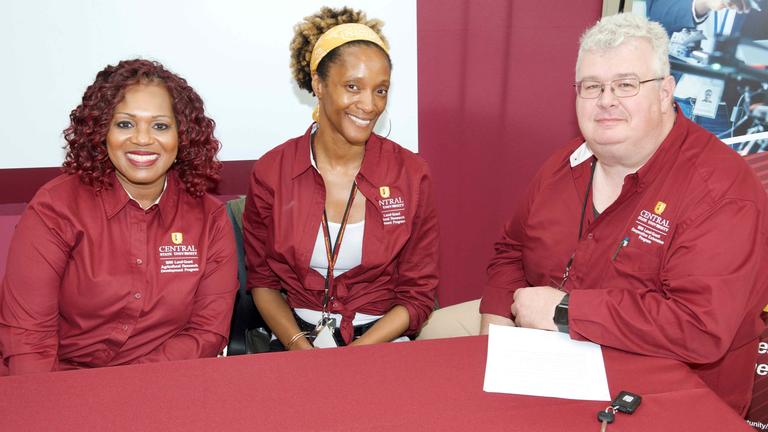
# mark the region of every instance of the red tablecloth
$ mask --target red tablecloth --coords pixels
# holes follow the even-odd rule
[[[400,430],[598,431],[596,413],[606,403],[487,393],[482,391],[487,345],[487,337],[460,338],[290,353],[280,353],[63,372],[0,378],[0,431],[34,430],[81,431],[158,430],[162,431],[293,430],[297,431]],[[620,415],[607,431],[748,431],[753,430],[682,364],[669,360],[641,357],[604,348],[608,380],[612,395],[623,389],[643,395],[641,408],[632,416]]]

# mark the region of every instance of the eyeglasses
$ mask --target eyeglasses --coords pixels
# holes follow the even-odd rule
[[[631,97],[638,94],[640,89],[640,85],[645,83],[663,80],[664,76],[640,81],[638,78],[624,78],[613,80],[607,83],[610,87],[614,96],[621,98]],[[578,96],[584,99],[595,99],[601,96],[605,88],[606,83],[592,80],[582,80],[574,84]]]

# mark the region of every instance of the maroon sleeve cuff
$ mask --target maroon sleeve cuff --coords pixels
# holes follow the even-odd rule
[[[481,300],[479,309],[481,314],[491,314],[500,316],[511,319],[511,312],[510,312],[513,296],[515,289],[495,287],[488,285],[485,289]]]
[[[29,353],[27,354],[14,355],[7,359],[8,363],[8,373],[11,375],[18,375],[34,373],[50,372],[57,370],[58,361],[55,354],[53,355],[49,355],[38,353]]]
[[[408,311],[409,317],[409,326],[404,335],[416,335],[428,318],[431,312],[431,308],[425,310],[425,308],[416,305],[403,299],[399,299],[395,301],[395,305],[401,305]]]

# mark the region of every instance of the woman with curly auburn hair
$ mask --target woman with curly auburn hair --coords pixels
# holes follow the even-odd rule
[[[201,97],[181,78],[157,63],[145,60],[128,60],[102,70],[85,92],[81,104],[70,113],[71,125],[63,132],[68,145],[63,174],[42,187],[29,204],[16,229],[9,252],[7,270],[0,289],[0,355],[11,374],[15,374],[216,356],[226,344],[235,292],[238,283],[233,233],[224,205],[205,192],[217,182],[221,164],[216,159],[220,144],[213,134],[214,122],[205,115]]]
[[[63,165],[65,173],[78,175],[82,182],[99,190],[112,187],[111,176],[116,167],[113,163],[104,144],[112,123],[114,109],[122,99],[128,87],[138,84],[161,83],[170,97],[177,124],[178,153],[171,167],[164,167],[176,172],[190,195],[199,197],[218,183],[221,164],[216,158],[220,144],[213,134],[215,124],[213,120],[205,116],[202,98],[183,79],[162,67],[159,63],[143,60],[122,61],[116,66],[108,66],[97,74],[96,80],[86,91],[81,104],[70,114],[71,124],[64,132],[68,151]],[[119,168],[117,173],[119,180],[121,175]]]
[[[256,306],[276,337],[272,349],[296,350],[331,346],[368,344],[404,339],[417,333],[432,310],[437,282],[438,227],[428,168],[422,159],[372,130],[387,104],[392,67],[388,45],[381,32],[381,21],[367,19],[364,13],[354,10],[325,8],[296,25],[291,48],[291,65],[297,85],[317,97],[314,122],[304,134],[273,149],[254,164],[244,216],[244,228],[249,284]]]

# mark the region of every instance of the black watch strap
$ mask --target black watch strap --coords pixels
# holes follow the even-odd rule
[[[569,301],[569,294],[566,294],[562,299],[560,303],[555,307],[555,311],[553,319],[554,322],[560,332],[569,333],[568,309]]]

